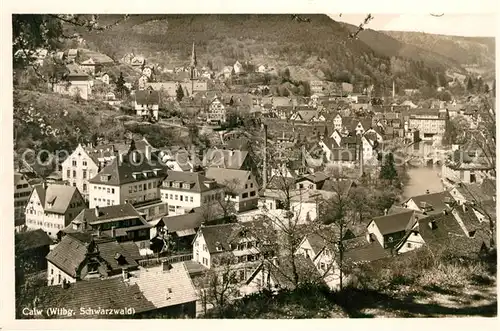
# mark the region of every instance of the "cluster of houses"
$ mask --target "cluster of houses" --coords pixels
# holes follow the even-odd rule
[[[39,268],[47,271],[47,287],[43,290],[52,293],[41,305],[51,306],[53,300],[63,300],[65,307],[87,305],[118,309],[132,307],[137,317],[160,313],[170,317],[195,316],[200,310],[200,289],[197,280],[210,270],[229,267],[236,276],[240,297],[265,289],[278,290],[294,286],[287,271],[292,270],[291,257],[301,280],[320,279],[333,289],[339,286],[340,262],[335,246],[337,230],[329,225],[305,235],[293,257],[269,255],[265,241],[266,235],[278,229],[265,223],[259,216],[265,214],[277,219],[285,217],[283,191],[291,193],[290,211],[301,226],[307,227],[309,222],[317,218],[318,196],[327,198],[360,185],[353,180],[335,178],[321,172],[313,172],[305,165],[283,164],[284,169],[271,169],[275,175],[266,187],[259,187],[248,150],[212,149],[199,158],[182,151],[176,151],[177,156],[153,147],[145,139],[125,145],[79,146],[62,165],[63,182],[39,184],[30,189],[29,181],[21,174],[15,175],[17,199],[25,204],[25,221],[20,232],[21,241],[30,241],[24,246],[38,261]],[[344,264],[358,265],[386,259],[424,247],[434,250],[453,247],[462,253],[477,254],[489,246],[489,219],[495,216],[496,185],[491,178],[486,177],[473,183],[462,183],[446,191],[415,196],[393,206],[381,216],[371,219],[364,231],[356,233],[352,228],[343,236]],[[229,265],[221,266],[219,257],[229,256]],[[151,254],[159,256],[168,251],[166,258],[153,258],[150,264]],[[151,162],[138,162],[141,157]]]

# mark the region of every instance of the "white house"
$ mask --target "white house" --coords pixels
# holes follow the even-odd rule
[[[240,278],[244,281],[255,269],[255,262],[259,261],[260,255],[259,247],[263,240],[262,235],[262,231],[266,231],[262,221],[251,221],[253,222],[224,224],[209,226],[201,226],[193,240],[193,260],[210,269],[216,267],[214,264],[214,258],[223,253],[233,255],[235,260],[233,265],[235,269],[239,269],[244,274]]]
[[[142,75],[138,80],[138,89],[141,90],[145,89],[146,87],[147,82],[148,84],[149,79],[146,75]]]
[[[151,67],[147,66],[142,70],[142,74],[147,77],[150,78],[151,78],[153,71],[153,69]]]
[[[226,122],[226,110],[224,106],[220,100],[216,96],[212,101],[209,106],[207,113],[207,122],[216,123],[221,123]]]
[[[81,62],[80,64],[80,68],[86,73],[90,75],[94,75],[95,73],[96,62],[91,58]]]
[[[81,193],[85,200],[88,200],[89,190],[88,182],[90,178],[93,178],[98,172],[99,166],[99,162],[96,158],[96,154],[90,154],[80,143],[73,152],[62,164],[62,178],[68,185],[76,187]]]
[[[14,201],[15,217],[14,215],[15,225],[16,229],[20,229],[25,223],[25,214],[26,206],[29,200],[29,196],[31,195],[32,188],[27,179],[26,176],[20,173],[14,173]]]
[[[77,95],[86,101],[92,93],[91,82],[87,73],[84,72],[74,66],[68,66],[70,72],[67,76],[67,81],[61,82],[53,85],[53,92],[73,96]]]
[[[164,168],[160,165],[151,164],[147,161],[148,157],[136,150],[124,155],[120,153],[119,157],[112,160],[110,164],[106,166],[95,176],[89,180],[89,207],[93,208],[97,206],[101,207],[129,203],[134,204],[157,200],[160,198],[159,187],[166,173]]]
[[[26,208],[26,226],[30,229],[41,229],[47,233],[50,237],[55,238],[58,232],[69,224],[85,206],[85,201],[79,192],[76,187],[56,184],[52,184],[47,186],[35,186],[29,198]]]
[[[169,214],[183,214],[188,210],[205,205],[216,203],[224,199],[224,191],[222,186],[218,184],[215,180],[207,178],[200,173],[172,171],[167,171],[166,177],[164,178],[160,187],[160,194],[162,201],[167,202]]]
[[[213,179],[219,184],[225,186],[226,199],[234,203],[236,211],[241,212],[258,208],[258,192],[259,188],[255,177],[251,171],[222,168],[217,168],[211,167],[206,170],[206,177]]]
[[[151,89],[147,89],[145,90],[140,90],[135,92],[135,109],[138,116],[151,115],[158,121],[158,117],[159,105],[160,101],[159,92]]]
[[[237,74],[241,74],[239,73],[243,72],[243,68],[242,64],[238,61],[237,60],[233,66],[233,69],[236,75]]]

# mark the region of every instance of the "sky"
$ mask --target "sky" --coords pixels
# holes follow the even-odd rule
[[[435,34],[439,34],[461,36],[475,36],[494,37],[497,30],[497,24],[495,18],[495,14],[445,14],[441,17],[435,17],[429,14],[404,14],[400,15],[394,14],[372,14],[373,18],[366,27],[375,30],[415,31]],[[363,21],[367,14],[342,14],[341,18],[339,14],[331,14],[328,16],[337,21],[341,21],[352,24],[358,25]],[[433,13],[438,15],[443,13]]]

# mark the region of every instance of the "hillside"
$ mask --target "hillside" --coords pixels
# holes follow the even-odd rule
[[[311,22],[296,22],[287,15],[134,15],[125,22],[113,28],[100,33],[81,32],[89,47],[104,53],[113,52],[116,59],[131,52],[145,56],[150,63],[156,63],[165,66],[188,64],[192,43],[195,41],[199,66],[205,66],[210,60],[215,70],[220,69],[237,61],[250,61],[256,65],[267,64],[272,67],[291,68],[292,78],[298,80],[305,79],[324,78],[328,80],[345,81],[362,84],[379,83],[389,84],[393,78],[390,69],[390,59],[387,55],[373,49],[363,41],[349,39],[346,27],[324,15],[302,15]],[[410,69],[401,76],[402,84],[409,86],[422,85],[427,81],[433,83],[436,63],[417,66],[413,61],[400,58]],[[101,19],[116,21],[117,15],[102,15]],[[439,66],[444,71],[445,65],[441,62]],[[296,70],[300,65],[302,70]]]
[[[466,37],[454,36],[438,35],[416,32],[383,31],[385,34],[401,42],[411,45],[417,46],[421,48],[441,55],[454,60],[462,65],[477,65],[481,67],[495,68],[495,42],[494,38],[480,37]]]
[[[432,67],[445,67],[457,71],[462,71],[461,64],[451,57],[434,52],[432,49],[427,49],[420,47],[420,44],[416,43],[415,44],[403,42],[394,38],[387,34],[370,29],[366,29],[358,34],[359,39],[372,48],[375,52],[388,57],[402,57],[417,61],[422,61]],[[350,31],[357,31],[357,26],[343,23]]]

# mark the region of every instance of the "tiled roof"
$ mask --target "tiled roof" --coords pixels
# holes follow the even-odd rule
[[[448,191],[446,191],[435,193],[430,194],[426,194],[412,197],[406,201],[412,200],[420,209],[423,202],[428,206],[432,206],[432,210],[426,212],[429,214],[440,213],[449,208],[445,202],[446,197],[451,201],[455,201],[452,196]]]
[[[163,180],[163,182],[171,181],[184,183],[188,183],[193,184],[189,190],[181,188],[175,188],[171,187],[165,188],[171,190],[175,190],[191,192],[204,192],[220,188],[220,185],[216,183],[213,183],[212,187],[208,187],[204,182],[213,182],[213,180],[207,176],[205,176],[200,173],[193,172],[189,172],[173,171],[167,171],[167,176]]]
[[[167,217],[167,216],[163,217],[162,220],[164,222],[165,226],[169,232],[174,232],[192,229],[198,229],[201,225],[204,220],[202,213],[198,212],[192,212],[181,215],[171,216]]]
[[[130,204],[120,204],[122,205],[117,205],[101,207],[97,208],[98,210],[99,216],[97,217],[95,208],[90,209],[88,208],[81,211],[75,218],[73,222],[77,221],[81,222],[86,221],[91,224],[98,222],[123,219],[136,218],[141,217],[135,208]]]
[[[207,167],[219,167],[231,169],[241,169],[242,166],[245,160],[248,156],[248,151],[235,150],[217,149],[208,149],[203,160],[203,165]]]
[[[223,251],[229,251],[231,242],[238,242],[239,235],[247,230],[248,230],[247,235],[253,237],[260,231],[263,229],[263,221],[253,221],[241,223],[233,223],[209,226],[203,226],[199,229],[199,233],[203,235],[205,241],[209,252],[212,253],[220,252],[216,248],[219,244]]]
[[[149,90],[139,90],[135,92],[135,99],[137,103],[137,104],[144,105],[158,105],[160,100],[158,91],[147,89]]]
[[[229,185],[231,189],[237,193],[240,191],[245,189],[244,186],[247,183],[248,179],[251,175],[251,171],[220,168],[215,168],[211,167],[206,170],[206,177],[214,179],[221,185]]]
[[[104,237],[95,237],[88,233],[69,233],[61,239],[60,243],[47,255],[47,260],[55,265],[69,275],[76,278],[78,272],[80,267],[85,260],[89,245],[92,241],[96,244],[99,251],[99,255],[106,263],[108,271],[112,271],[121,270],[122,267],[137,267],[137,263],[129,254],[114,238]],[[120,266],[115,259],[116,253],[120,253],[126,260],[126,264]]]
[[[89,180],[89,183],[107,185],[113,185],[117,186],[135,182],[139,182],[148,179],[157,178],[159,179],[165,176],[165,168],[160,164],[151,165],[143,158],[143,162],[132,162],[129,156],[124,156],[122,162],[119,158],[115,158],[110,164],[105,167],[93,178]],[[135,179],[133,173],[137,173],[137,177]],[[154,174],[154,170],[157,170],[157,175]],[[107,180],[103,180],[103,176],[107,178]],[[147,173],[147,178],[143,173]]]
[[[303,176],[300,177],[295,181],[299,182],[303,180],[308,180],[314,183],[319,183],[324,181],[328,179],[329,177],[329,176],[322,172],[315,172],[317,173],[303,175]]]
[[[65,214],[70,205],[71,200],[75,195],[79,195],[82,203],[83,203],[83,199],[80,194],[77,188],[72,186],[63,185],[57,184],[49,184],[45,190],[42,186],[35,186],[34,191],[35,189],[40,199],[41,204],[44,206],[44,211],[60,214]]]
[[[43,287],[42,290],[45,295],[41,296],[40,306],[45,308],[58,307],[63,307],[74,311],[75,315],[68,317],[77,319],[88,318],[92,319],[101,318],[109,319],[112,316],[101,314],[81,314],[80,308],[91,308],[96,309],[99,307],[103,309],[112,309],[133,308],[135,313],[139,313],[153,310],[157,308],[152,302],[147,300],[137,284],[131,284],[125,281],[120,277],[116,277],[102,280],[98,279],[78,282],[69,284],[68,288],[64,289],[59,286],[53,286]],[[64,315],[56,315],[61,317]]]
[[[173,263],[169,271],[163,271],[163,266],[145,269],[141,269],[137,277],[131,277],[129,281],[131,285],[137,285],[145,298],[149,301],[157,308],[168,307],[195,301],[197,300],[198,296],[195,288],[184,263]]]
[[[45,246],[49,246],[53,243],[52,239],[41,229],[36,230],[16,233],[15,240],[16,248],[21,251],[25,251]]]
[[[344,252],[344,258],[346,263],[363,263],[370,262],[390,257],[390,253],[381,246],[377,241],[372,241],[374,242],[364,244],[366,245],[361,245],[355,248]]]
[[[411,229],[415,222],[414,211],[408,211],[400,213],[382,216],[373,218],[373,220],[377,226],[383,236],[384,235],[394,233]]]

